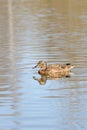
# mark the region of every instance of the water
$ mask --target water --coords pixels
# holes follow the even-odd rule
[[[35,1],[33,0],[26,0],[12,1],[0,0],[0,62],[0,130],[45,130],[43,129],[50,130],[87,130],[87,35],[87,0],[65,0],[67,1],[59,0],[50,0],[52,1],[44,0],[40,1],[40,0]],[[47,61],[48,64],[53,63],[65,63],[69,62],[77,66],[74,68],[70,78],[62,78],[50,80],[46,79],[42,86],[38,81],[33,79],[34,75],[37,78],[41,78],[39,74],[37,73],[37,69],[33,70],[32,67],[36,65],[39,60]]]

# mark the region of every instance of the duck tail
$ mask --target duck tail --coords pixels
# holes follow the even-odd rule
[[[70,70],[74,68],[76,66],[69,64],[71,63],[66,63],[67,66]]]

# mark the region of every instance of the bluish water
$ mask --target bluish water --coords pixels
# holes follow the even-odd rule
[[[87,31],[87,15],[86,0],[80,1],[66,1],[66,2],[59,0],[45,1],[36,0],[38,1],[30,0],[26,0],[12,1],[12,13],[9,13],[9,6],[8,1],[4,1],[0,0],[0,6],[2,10],[0,13],[0,49],[0,130],[45,130],[43,129],[50,130],[87,130],[87,37],[86,39]],[[76,66],[73,70],[71,76],[66,78],[63,77],[55,80],[46,79],[42,86],[38,81],[34,80],[34,76],[39,79],[41,78],[36,69],[33,70],[32,67],[36,65],[39,60],[47,61],[48,64],[53,63],[65,63],[70,62]]]

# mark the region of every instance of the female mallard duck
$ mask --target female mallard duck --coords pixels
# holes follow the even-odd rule
[[[66,75],[65,74],[70,72],[73,67],[74,69],[74,66],[69,63],[65,64],[53,64],[47,65],[47,63],[43,61],[39,61],[36,66],[32,67],[35,68],[36,68],[36,67],[41,69],[37,72],[41,75],[45,75],[49,77],[57,77],[62,74],[62,75]]]

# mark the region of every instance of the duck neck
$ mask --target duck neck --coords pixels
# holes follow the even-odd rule
[[[45,62],[41,70],[46,70],[47,68],[47,63]]]

